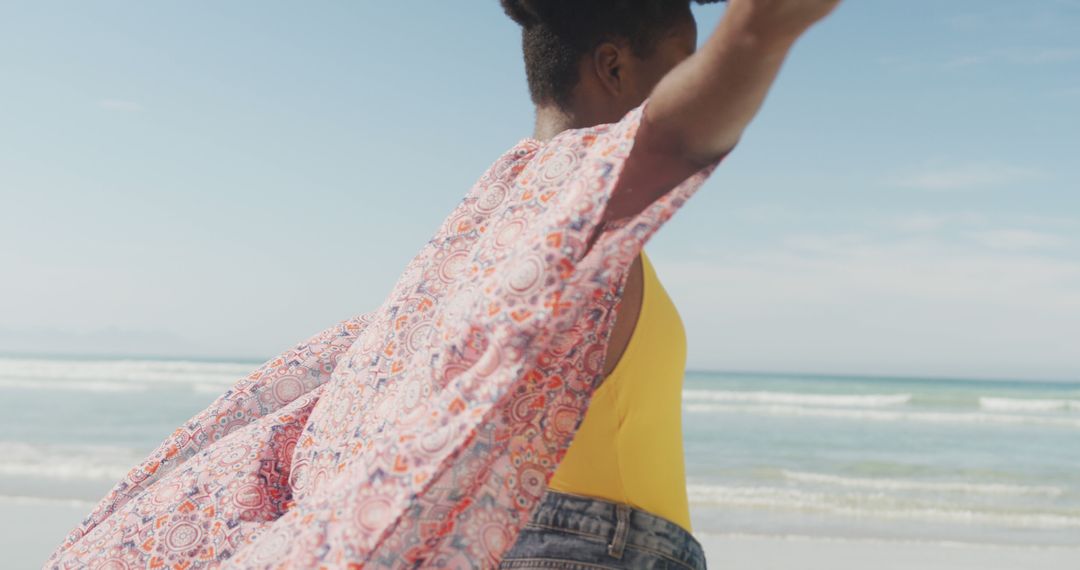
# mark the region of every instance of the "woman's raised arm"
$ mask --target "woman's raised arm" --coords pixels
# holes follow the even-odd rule
[[[719,160],[734,148],[745,129],[760,108],[787,54],[795,42],[808,28],[831,12],[841,0],[730,0],[721,21],[702,47],[663,77],[650,94],[625,172],[604,214],[604,221],[616,220],[639,212],[679,182],[698,170]]]

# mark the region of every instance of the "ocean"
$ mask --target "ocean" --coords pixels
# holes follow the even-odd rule
[[[805,537],[1060,547],[1080,547],[1080,382],[1064,382],[897,378],[690,371],[685,375],[683,424],[688,487],[695,535]],[[0,511],[1,525],[16,526],[25,512],[53,512],[51,523],[32,525],[34,536],[18,540],[19,528],[0,528],[10,542],[4,549],[25,549],[23,560],[42,560],[107,490],[173,430],[260,363],[249,362],[90,358],[8,358],[0,358]]]

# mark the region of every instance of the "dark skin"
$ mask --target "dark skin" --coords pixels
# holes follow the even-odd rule
[[[734,148],[763,102],[792,46],[810,27],[831,13],[842,0],[729,0],[721,21],[696,52],[696,24],[689,9],[670,33],[659,39],[656,51],[644,59],[634,55],[625,41],[606,41],[581,58],[579,80],[566,107],[543,103],[537,106],[535,137],[544,142],[564,130],[615,122],[648,98],[631,150],[600,219],[601,225],[636,215],[695,172],[723,158]],[[632,265],[611,341],[605,367],[605,377],[620,358],[640,311],[641,258]],[[586,255],[599,236],[598,230],[588,239]]]
[[[643,59],[633,53],[627,41],[603,42],[592,53],[582,57],[579,63],[579,80],[572,93],[570,103],[565,109],[551,103],[537,105],[534,138],[541,141],[547,141],[563,130],[591,127],[595,125],[616,122],[629,111],[641,104],[661,79],[680,62],[695,52],[697,41],[697,25],[689,9],[680,23],[658,40],[654,53]]]
[[[695,51],[697,40],[697,26],[692,14],[687,10],[684,20],[658,41],[655,51],[646,58],[635,56],[627,42],[604,42],[591,54],[583,57],[579,65],[579,83],[575,87],[569,108],[561,108],[552,104],[537,106],[534,138],[545,141],[565,130],[616,122],[630,110],[641,104],[664,75]],[[640,255],[630,267],[623,295],[616,307],[616,317],[606,355],[603,374],[606,378],[615,367],[629,342],[639,316],[643,294],[643,267]]]

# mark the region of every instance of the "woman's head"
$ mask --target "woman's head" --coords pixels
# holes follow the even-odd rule
[[[695,50],[697,38],[696,23],[690,9],[691,0],[500,0],[504,11],[523,28],[523,49],[530,95],[536,105],[552,105],[571,112],[575,105],[596,106],[600,100],[613,107],[616,117],[644,100],[662,76]],[[722,0],[693,0],[699,4],[714,3]]]

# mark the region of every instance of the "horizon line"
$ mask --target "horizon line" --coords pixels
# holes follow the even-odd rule
[[[742,369],[685,367],[684,375],[694,373],[763,376],[778,376],[782,375],[807,378],[869,379],[884,380],[1013,382],[1067,384],[1080,384],[1080,377],[995,377],[957,376],[924,374],[920,375],[903,375],[892,373],[867,373],[776,370],[752,370]],[[82,359],[106,361],[111,360],[168,361],[250,364],[256,367],[270,360],[267,358],[241,356],[229,357],[177,355],[85,353],[14,352],[0,350],[0,359],[36,359],[75,360]]]

